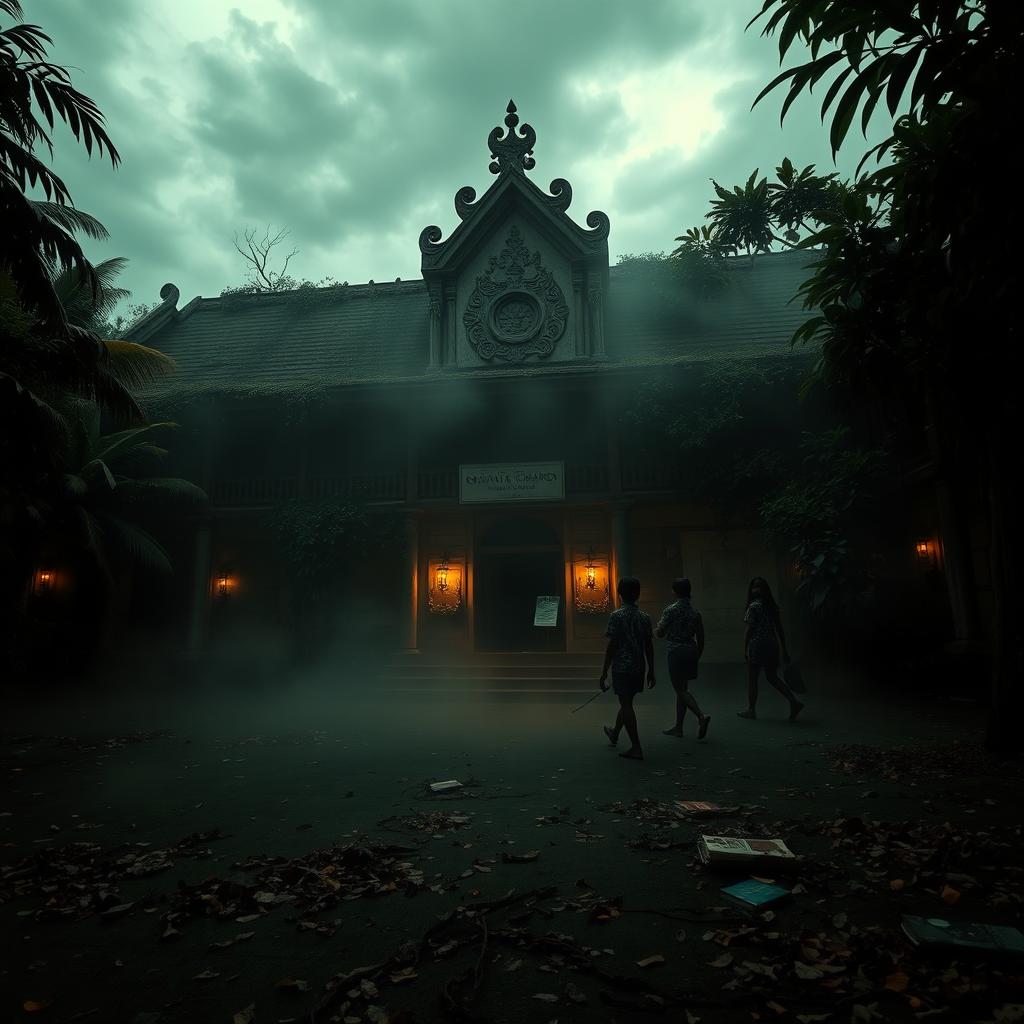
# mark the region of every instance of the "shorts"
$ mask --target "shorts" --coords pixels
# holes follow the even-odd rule
[[[634,696],[642,692],[644,688],[644,677],[643,673],[612,672],[612,688],[617,696]]]
[[[780,656],[778,644],[772,641],[762,641],[752,641],[748,649],[748,659],[751,664],[770,670],[777,669]]]
[[[682,685],[689,681],[698,678],[698,652],[696,646],[685,646],[681,645],[670,649],[668,653],[668,669],[671,682],[675,686]]]

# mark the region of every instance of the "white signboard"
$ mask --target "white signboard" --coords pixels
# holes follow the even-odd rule
[[[538,462],[534,463],[460,465],[460,503],[476,503],[522,501],[546,501],[563,500],[565,495],[564,478],[564,464],[560,462]]]
[[[538,596],[536,600],[534,627],[557,627],[560,596]]]

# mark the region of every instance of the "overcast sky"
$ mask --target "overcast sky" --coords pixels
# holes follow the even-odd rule
[[[439,224],[447,236],[457,223],[452,196],[465,183],[482,192],[491,182],[486,136],[501,120],[510,96],[537,133],[535,182],[544,188],[555,176],[568,178],[575,193],[569,213],[581,224],[595,207],[610,215],[610,255],[670,250],[682,230],[702,221],[712,194],[709,178],[738,184],[756,167],[769,170],[786,157],[834,170],[816,102],[800,101],[779,129],[780,92],[750,111],[752,98],[778,71],[778,43],[743,27],[762,0],[516,0],[249,0],[242,8],[226,0],[24,0],[25,16],[53,37],[50,60],[72,68],[73,84],[99,104],[123,161],[117,170],[85,153],[65,129],[55,132],[55,163],[77,206],[99,218],[111,232],[110,242],[85,246],[94,262],[117,254],[131,261],[119,282],[133,291],[133,301],[153,303],[164,281],[179,285],[183,302],[243,281],[246,267],[231,242],[248,227],[289,228],[289,243],[301,251],[289,268],[298,278],[379,281],[419,277],[418,233],[426,224]],[[865,146],[852,131],[838,168],[850,174]]]

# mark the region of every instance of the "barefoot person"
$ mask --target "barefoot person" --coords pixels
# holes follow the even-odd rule
[[[664,731],[665,735],[682,737],[684,720],[687,709],[693,711],[699,722],[698,739],[705,739],[711,718],[702,712],[696,699],[688,690],[689,682],[697,678],[699,660],[703,653],[705,637],[702,616],[691,604],[691,582],[683,577],[674,581],[671,586],[677,600],[665,609],[654,631],[655,636],[666,639],[669,675],[676,694],[676,719],[674,727]]]
[[[750,583],[745,616],[744,657],[748,664],[748,708],[737,713],[740,718],[756,719],[756,706],[758,694],[758,677],[762,669],[771,685],[781,693],[790,703],[789,721],[794,721],[804,706],[778,674],[778,667],[781,647],[782,660],[787,664],[790,659],[778,607],[766,579],[756,576]]]
[[[613,747],[617,744],[620,732],[624,727],[631,742],[631,748],[619,756],[642,761],[643,755],[637,729],[637,722],[633,703],[635,696],[643,691],[645,663],[648,689],[655,686],[652,625],[649,616],[637,607],[640,590],[640,581],[633,577],[624,577],[618,584],[617,592],[623,604],[610,615],[607,631],[608,643],[599,684],[603,692],[608,689],[607,678],[610,667],[612,674],[612,686],[620,704],[614,727],[605,726],[604,731]]]

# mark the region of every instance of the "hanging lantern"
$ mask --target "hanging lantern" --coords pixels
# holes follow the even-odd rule
[[[50,593],[53,589],[55,580],[55,574],[53,570],[48,568],[40,568],[35,572],[33,582],[33,593],[40,596]]]
[[[429,574],[428,606],[431,613],[443,615],[453,615],[462,605],[462,569],[460,565],[452,565],[446,552],[441,559],[430,563]]]
[[[930,569],[936,567],[938,562],[937,551],[937,546],[933,540],[929,538],[922,538],[917,541],[915,545],[915,550],[918,563],[922,568]]]
[[[578,560],[575,576],[575,604],[577,611],[588,614],[598,614],[606,611],[610,607],[609,573],[607,559],[596,558],[592,549],[590,549],[585,560]]]
[[[214,595],[217,599],[222,601],[227,599],[235,588],[236,582],[229,569],[223,569],[214,577],[213,586]]]

